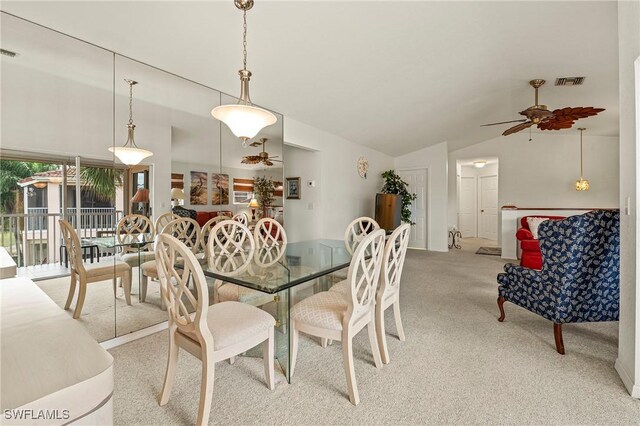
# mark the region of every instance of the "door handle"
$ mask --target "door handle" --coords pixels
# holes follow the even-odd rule
[[[484,209],[481,209],[481,213],[484,213]]]

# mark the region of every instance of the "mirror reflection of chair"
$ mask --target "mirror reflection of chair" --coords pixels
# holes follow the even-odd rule
[[[410,224],[403,224],[394,230],[386,241],[378,289],[376,295],[376,331],[383,363],[388,364],[389,360],[385,329],[384,311],[393,305],[395,323],[398,335],[400,341],[406,341],[400,314],[399,295],[400,283],[410,235]],[[349,282],[345,280],[333,286],[330,291],[339,292],[346,296],[350,289]]]
[[[143,247],[138,248],[135,244],[129,244],[136,238],[142,235],[148,234],[148,240],[152,241],[154,234],[154,227],[150,219],[146,216],[135,214],[131,214],[123,217],[118,223],[116,227],[116,234],[117,242],[121,245],[118,259],[126,263],[130,266],[130,282],[133,282],[131,277],[133,268],[138,267],[143,263],[154,259],[152,243],[147,244]]]
[[[130,267],[124,262],[120,261],[89,264],[85,265],[82,260],[81,244],[77,234],[73,227],[66,220],[59,220],[60,228],[68,254],[70,273],[70,287],[68,296],[65,305],[65,309],[69,309],[75,293],[77,283],[79,287],[77,301],[73,316],[74,319],[79,318],[83,307],[86,294],[87,284],[97,282],[112,280],[113,284],[114,297],[116,292],[116,279],[120,278],[124,291],[125,299],[127,304],[131,306],[130,294],[131,290],[130,271]]]
[[[359,395],[356,382],[353,355],[353,337],[366,326],[376,368],[382,367],[382,363],[376,337],[375,322],[375,312],[376,290],[381,268],[386,233],[382,230],[376,230],[363,238],[354,253],[348,272],[349,291],[346,297],[339,292],[328,291],[317,293],[294,305],[291,312],[292,328],[292,357],[290,370],[292,377],[296,366],[299,344],[299,333],[301,332],[324,339],[330,339],[342,342],[344,368],[347,381],[349,400],[356,406],[359,402]]]
[[[234,220],[246,226],[250,225],[249,224],[249,221],[248,216],[246,213],[242,212],[233,216],[232,220]]]
[[[169,222],[163,229],[161,234],[167,234],[172,235],[188,247],[195,254],[200,250],[200,227],[194,219],[182,217],[180,217]],[[140,301],[144,302],[146,298],[148,282],[149,278],[156,280],[158,279],[157,264],[155,260],[142,263],[142,279],[140,289]],[[161,298],[161,306],[164,310],[163,300]]]
[[[157,236],[155,251],[162,297],[167,308],[169,328],[169,353],[164,383],[158,402],[162,406],[168,403],[175,378],[179,349],[182,348],[202,361],[202,373],[199,404],[196,425],[207,425],[213,396],[215,363],[225,359],[230,359],[262,343],[265,380],[268,388],[273,391],[275,385],[274,368],[274,330],[275,320],[271,315],[257,308],[237,302],[225,302],[209,306],[208,287],[201,267],[191,249],[167,233]],[[176,269],[175,264],[178,258],[183,259],[181,269]],[[192,290],[188,288],[189,281],[193,281]]]
[[[205,257],[208,258],[207,252],[208,248],[207,244],[211,230],[215,225],[225,220],[231,220],[231,218],[226,216],[217,216],[208,220],[201,228],[201,250],[205,253]]]
[[[160,234],[166,225],[173,220],[180,218],[181,217],[173,213],[164,213],[157,218],[155,222],[155,230],[157,234]]]

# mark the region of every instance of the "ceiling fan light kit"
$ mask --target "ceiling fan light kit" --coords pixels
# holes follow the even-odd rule
[[[213,108],[211,112],[212,116],[226,124],[235,136],[242,140],[243,147],[247,147],[247,141],[255,136],[265,127],[275,124],[277,120],[276,116],[271,112],[253,105],[250,98],[249,91],[249,84],[252,73],[246,68],[247,64],[247,24],[246,17],[247,11],[251,9],[254,4],[254,0],[234,0],[235,6],[243,12],[243,68],[239,72],[241,84],[241,93],[237,104],[221,105]]]
[[[515,120],[482,125],[482,127],[518,122],[520,123],[504,131],[502,136],[507,136],[531,127],[535,125],[541,130],[558,130],[571,128],[576,120],[596,115],[605,110],[604,108],[584,107],[567,107],[550,111],[546,105],[539,103],[538,90],[541,86],[545,84],[545,80],[541,79],[535,79],[528,82],[535,89],[535,101],[534,105],[518,113],[527,119]]]

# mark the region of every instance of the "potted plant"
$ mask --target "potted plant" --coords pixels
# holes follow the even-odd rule
[[[275,187],[274,183],[270,177],[256,177],[254,181],[254,195],[260,207],[260,213],[262,218],[267,217],[267,210],[271,205],[275,199],[274,195]]]
[[[411,214],[410,205],[418,196],[414,193],[410,193],[407,188],[408,183],[402,180],[402,178],[393,170],[389,170],[382,173],[382,177],[384,178],[384,183],[381,192],[389,194],[396,194],[401,196],[402,209],[401,210],[401,221],[413,225],[416,223],[411,221]]]

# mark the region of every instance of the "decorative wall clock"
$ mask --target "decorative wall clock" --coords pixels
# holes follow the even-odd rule
[[[359,157],[357,161],[357,170],[360,177],[366,179],[369,168],[369,164],[367,158],[365,157]]]

